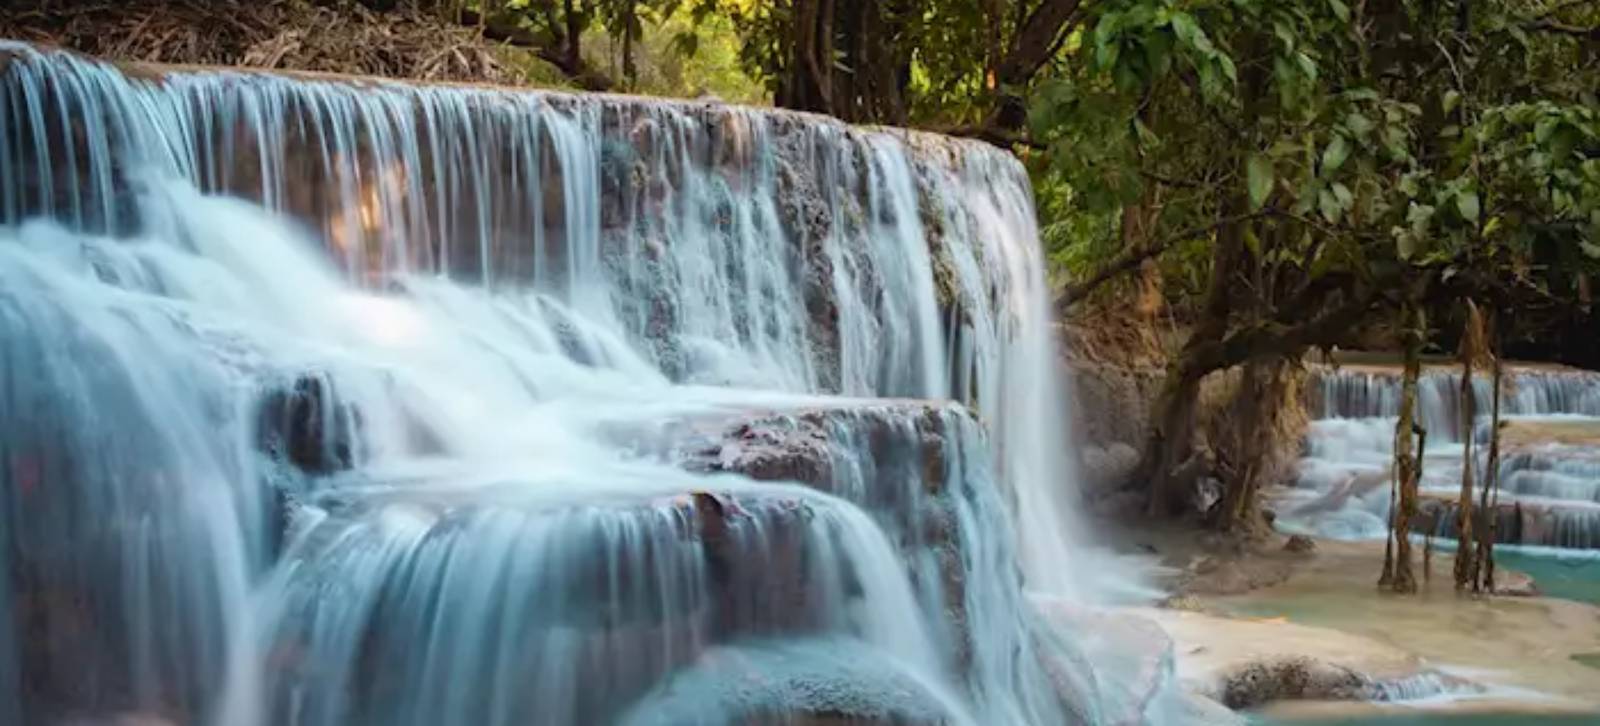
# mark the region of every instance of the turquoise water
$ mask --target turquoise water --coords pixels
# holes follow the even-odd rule
[[[1572,553],[1551,552],[1539,549],[1497,547],[1494,552],[1497,565],[1526,573],[1532,576],[1537,587],[1545,595],[1600,605],[1600,559],[1591,550]]]

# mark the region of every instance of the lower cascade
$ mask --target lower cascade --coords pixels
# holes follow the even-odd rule
[[[1147,701],[1030,608],[1035,596],[1080,602],[1068,440],[1030,189],[1016,160],[980,144],[714,104],[108,64],[16,44],[0,45],[0,574],[0,723],[296,724],[1038,724],[1140,722]]]
[[[1600,552],[1600,410],[1600,375],[1576,369],[1513,366],[1505,373],[1500,403],[1503,444],[1492,516],[1498,543]],[[1350,539],[1383,539],[1391,505],[1389,483],[1401,383],[1397,371],[1324,370],[1316,372],[1308,400],[1314,413],[1296,483],[1280,497],[1289,530]],[[1460,420],[1461,374],[1448,369],[1425,371],[1418,381],[1419,424],[1427,433],[1420,508],[1414,530],[1446,538],[1456,538],[1457,503],[1464,468]],[[1476,481],[1486,481],[1490,416],[1494,395],[1490,376],[1478,375],[1472,382]]]

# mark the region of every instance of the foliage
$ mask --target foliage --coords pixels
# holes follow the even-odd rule
[[[1116,0],[1096,5],[1057,75],[1041,84],[1028,115],[1032,139],[1048,148],[1040,186],[1096,218],[1120,212],[1123,228],[1100,239],[1068,238],[1059,259],[1073,260],[1120,245],[1131,259],[1162,252],[1170,300],[1195,323],[1160,402],[1145,472],[1153,482],[1151,509],[1163,508],[1168,474],[1191,456],[1193,396],[1206,372],[1241,363],[1296,358],[1306,347],[1356,344],[1361,327],[1389,315],[1419,321],[1463,296],[1482,298],[1494,308],[1586,305],[1586,277],[1596,271],[1600,160],[1593,93],[1600,79],[1589,41],[1600,38],[1593,7],[1577,2],[1544,7],[1519,0],[1391,0],[1350,5],[1341,0]],[[1426,339],[1426,327],[1407,333]]]

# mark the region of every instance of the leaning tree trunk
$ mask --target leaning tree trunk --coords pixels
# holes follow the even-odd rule
[[[1421,306],[1413,299],[1407,301],[1404,309],[1405,363],[1399,419],[1396,426],[1394,445],[1394,468],[1398,499],[1391,511],[1391,526],[1393,533],[1394,559],[1392,566],[1387,561],[1381,584],[1398,593],[1414,593],[1417,588],[1412,562],[1410,528],[1418,509],[1418,484],[1421,472],[1415,449],[1414,431],[1416,424],[1417,385],[1420,374],[1420,359],[1425,323]]]

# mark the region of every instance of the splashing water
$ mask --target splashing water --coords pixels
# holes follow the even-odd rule
[[[1072,474],[1030,193],[1016,161],[980,145],[847,127],[810,116],[641,100],[213,72],[129,70],[9,44],[0,53],[0,570],[0,723],[140,712],[188,724],[765,723],[807,713],[850,713],[894,723],[1095,723],[1106,703],[1086,658],[1036,624],[1021,591],[1082,595],[1073,567]],[[972,406],[883,401],[878,396],[952,399]],[[1076,673],[1047,672],[1044,661],[1076,663]],[[783,456],[755,456],[775,436]]]

